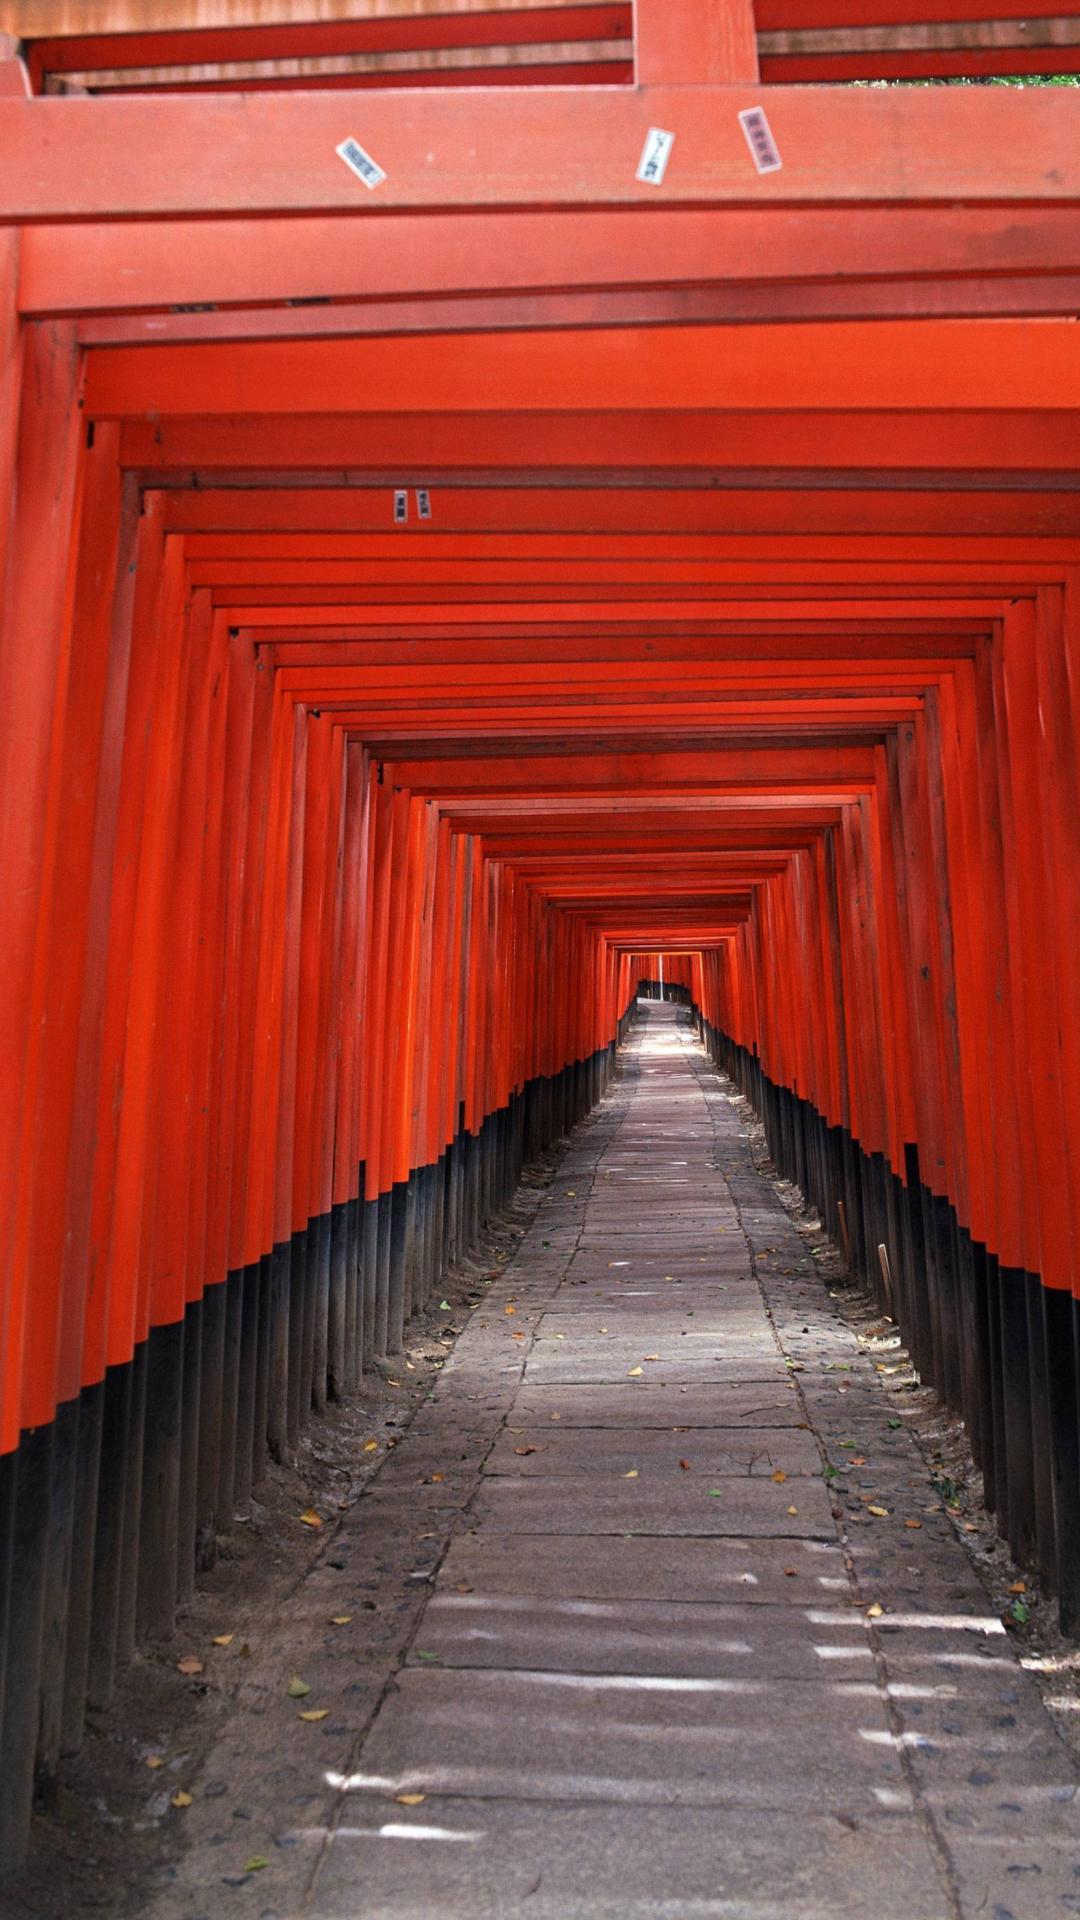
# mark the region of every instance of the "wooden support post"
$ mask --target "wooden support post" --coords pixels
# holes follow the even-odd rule
[[[759,76],[758,55],[753,0],[635,0],[634,19],[636,80],[639,86],[755,84]]]

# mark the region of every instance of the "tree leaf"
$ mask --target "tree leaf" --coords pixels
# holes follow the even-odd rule
[[[299,1719],[306,1722],[319,1722],[328,1717],[330,1709],[325,1708],[302,1710],[297,1714]]]
[[[263,1870],[269,1866],[269,1862],[266,1857],[258,1855],[253,1855],[246,1861],[243,1872],[255,1872]]]
[[[302,1513],[299,1517],[302,1524],[312,1529],[320,1529],[323,1525],[323,1520],[314,1510],[309,1508]]]
[[[302,1698],[310,1694],[311,1689],[309,1685],[300,1678],[294,1675],[288,1683],[287,1692],[288,1697],[295,1699]]]
[[[203,1662],[193,1655],[188,1655],[180,1659],[176,1664],[178,1671],[185,1675],[197,1675],[204,1671]]]
[[[424,1803],[427,1797],[424,1793],[415,1792],[399,1794],[394,1796],[397,1803],[407,1807],[414,1807]]]
[[[183,1790],[178,1790],[171,1798],[171,1805],[176,1808],[181,1809],[185,1809],[193,1804],[193,1796]]]

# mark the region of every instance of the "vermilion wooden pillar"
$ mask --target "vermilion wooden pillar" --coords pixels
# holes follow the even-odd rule
[[[755,84],[759,71],[753,0],[635,0],[634,19],[636,79],[640,86]]]

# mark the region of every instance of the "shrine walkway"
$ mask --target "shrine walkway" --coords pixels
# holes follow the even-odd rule
[[[833,1920],[1040,1920],[1080,1912],[1080,1825],[1075,1768],[945,1515],[873,1349],[837,1316],[798,1232],[752,1163],[749,1140],[721,1080],[674,1007],[651,1007],[612,1091],[579,1129],[514,1263],[488,1288],[427,1401],[251,1663],[229,1731],[193,1788],[183,1832],[188,1845],[149,1910],[152,1920],[218,1920],[233,1913],[286,1920]]]

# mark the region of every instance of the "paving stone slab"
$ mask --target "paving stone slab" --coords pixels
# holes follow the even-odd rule
[[[593,1474],[510,1480],[491,1475],[485,1479],[472,1506],[473,1524],[491,1531],[545,1533],[635,1533],[703,1537],[752,1535],[779,1538],[836,1538],[827,1491],[822,1483],[802,1479],[795,1491],[767,1480],[719,1478],[715,1493],[707,1475],[678,1474],[607,1481]]]
[[[486,1473],[509,1475],[542,1475],[576,1473],[617,1475],[635,1471],[699,1472],[715,1477],[735,1475],[770,1478],[776,1471],[791,1476],[821,1475],[821,1458],[813,1435],[789,1428],[697,1429],[692,1435],[670,1429],[637,1431],[556,1427],[549,1421],[546,1425],[521,1428],[515,1425],[502,1432],[484,1462]]]
[[[423,1618],[423,1650],[437,1652],[441,1666],[651,1675],[674,1675],[796,1681],[874,1678],[874,1655],[865,1616],[858,1614],[831,1630],[822,1629],[813,1607],[723,1602],[707,1605],[623,1599],[573,1600],[491,1592],[441,1579]],[[909,1685],[956,1686],[947,1676],[922,1667]],[[839,1664],[834,1657],[837,1638],[848,1658]],[[994,1698],[988,1698],[987,1711],[1003,1711]],[[411,1664],[421,1664],[415,1651],[410,1656]]]
[[[724,1809],[537,1807],[529,1802],[471,1803],[434,1797],[413,1811],[365,1795],[348,1806],[320,1874],[318,1911],[323,1920],[540,1920],[794,1920],[951,1920],[930,1852],[912,1818],[877,1816],[853,1828],[829,1814],[801,1815],[777,1809],[762,1830]]]
[[[531,1423],[551,1424],[556,1418],[565,1425],[641,1429],[679,1425],[708,1428],[749,1425],[768,1427],[797,1425],[805,1418],[789,1380],[764,1381],[735,1377],[705,1385],[679,1386],[673,1397],[667,1387],[645,1381],[603,1385],[539,1385],[528,1375],[514,1400],[515,1424]]]
[[[403,1670],[387,1695],[364,1746],[352,1789],[494,1798],[817,1809],[824,1802],[857,1818],[877,1810],[876,1793],[905,1793],[903,1763],[877,1690],[810,1682],[800,1685],[753,1680],[446,1670],[427,1664]]]

